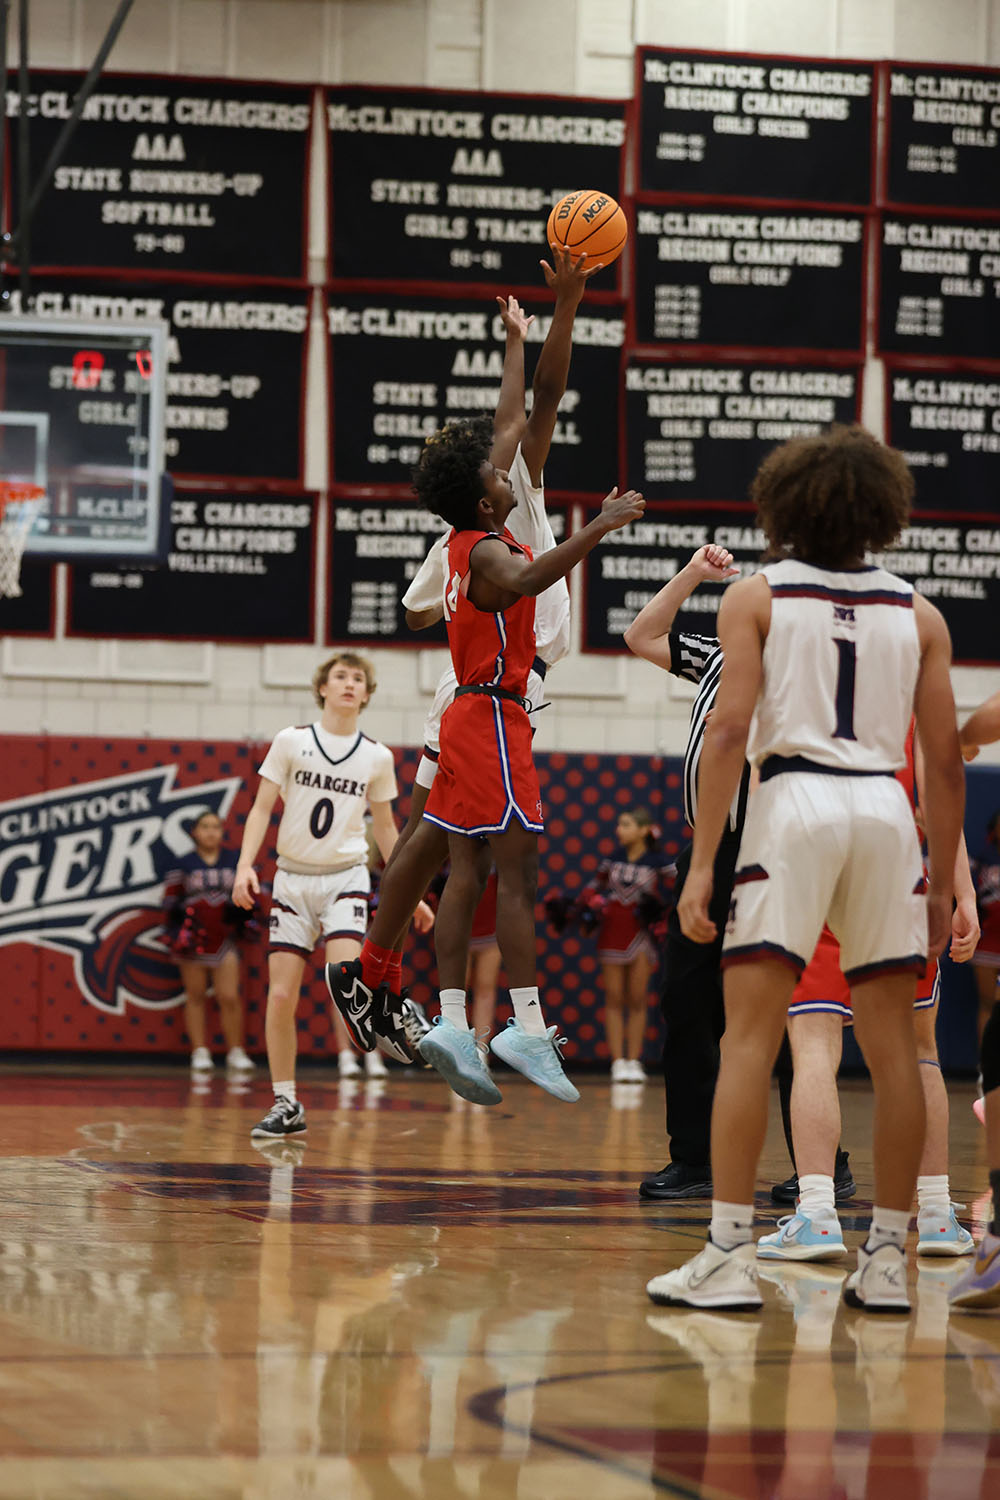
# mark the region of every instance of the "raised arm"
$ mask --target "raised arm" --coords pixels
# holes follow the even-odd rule
[[[582,254],[575,262],[572,253],[560,245],[552,245],[554,268],[545,261],[541,263],[548,287],[555,292],[555,306],[552,319],[537,362],[534,376],[532,409],[521,440],[522,453],[533,484],[536,488],[541,484],[543,468],[547,459],[560,403],[566,391],[570,364],[574,318],[587,282],[600,266],[584,271],[586,257]]]
[[[515,297],[504,298],[499,295],[496,299],[506,332],[506,344],[500,394],[494,417],[493,442],[490,453],[490,461],[497,468],[506,470],[510,467],[526,426],[525,406],[524,345],[527,332],[535,317],[526,315]]]
[[[921,647],[921,665],[914,698],[914,710],[922,755],[925,796],[923,814],[928,853],[929,878],[928,903],[929,955],[934,958],[942,952],[950,932],[955,869],[964,811],[965,784],[950,676],[951,644],[945,622],[935,607],[919,595],[914,595],[914,609]]]
[[[536,596],[565,576],[611,531],[619,529],[641,516],[645,508],[645,500],[633,490],[619,496],[616,488],[607,496],[597,517],[559,545],[529,562],[520,554],[513,553],[499,537],[482,540],[471,552],[469,598],[480,609],[490,611],[508,607],[512,596]]]
[[[625,644],[632,653],[668,671],[672,665],[670,653],[669,634],[680,606],[702,582],[722,582],[739,574],[732,555],[721,546],[707,545],[698,549],[684,568],[679,571],[640,612],[624,634]]]

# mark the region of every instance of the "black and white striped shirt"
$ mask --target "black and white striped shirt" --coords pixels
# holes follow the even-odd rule
[[[688,739],[683,762],[683,797],[685,817],[693,828],[697,811],[699,769],[707,718],[714,705],[722,672],[723,655],[718,639],[682,631],[672,631],[668,634],[672,674],[697,684],[698,691],[692,708]],[[741,833],[746,813],[750,767],[746,765],[730,810],[730,829]]]

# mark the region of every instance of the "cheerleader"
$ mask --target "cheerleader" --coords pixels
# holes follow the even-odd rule
[[[206,1001],[209,984],[219,1006],[222,1030],[227,1046],[227,1069],[234,1073],[251,1073],[255,1066],[243,1048],[243,1020],[239,986],[240,973],[237,940],[245,934],[251,914],[234,907],[231,898],[237,863],[237,852],[223,847],[223,824],[215,813],[203,812],[190,830],[195,849],[178,858],[165,879],[164,902],[166,910],[167,942],[176,956],[184,988],[186,1028],[192,1048],[191,1067],[194,1072],[209,1072],[214,1066],[207,1040]]]
[[[648,1009],[650,980],[658,964],[658,953],[648,925],[664,912],[665,857],[654,849],[655,837],[649,812],[638,806],[619,816],[616,833],[624,858],[605,860],[598,872],[596,888],[604,898],[597,938],[605,1002],[605,1024],[613,1082],[646,1082],[640,1059]]]

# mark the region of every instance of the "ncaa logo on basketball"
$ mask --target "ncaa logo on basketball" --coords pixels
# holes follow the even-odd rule
[[[21,942],[72,956],[76,983],[85,999],[101,1011],[122,1015],[128,1003],[148,1009],[174,1006],[181,996],[176,962],[162,942],[162,876],[175,858],[192,848],[188,830],[199,814],[210,811],[225,819],[241,784],[237,777],[175,789],[176,765],[87,782],[0,803],[0,947]]]

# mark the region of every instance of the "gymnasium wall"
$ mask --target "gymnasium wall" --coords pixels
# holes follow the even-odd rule
[[[971,64],[1000,63],[999,0],[819,0],[621,0],[474,0],[138,0],[110,59],[110,68],[209,77],[563,93],[602,99],[628,99],[633,91],[636,45],[791,53],[857,59],[890,57]],[[99,640],[79,626],[71,635],[73,598],[67,568],[58,567],[54,578],[55,639],[10,635],[0,647],[0,689],[6,733],[264,739],[310,711],[305,684],[328,635],[328,603],[320,589],[308,604],[305,644],[218,644],[201,640],[150,641],[125,628],[114,637],[115,598],[106,598]],[[678,754],[686,737],[688,689],[625,655],[575,655],[554,675],[540,742],[552,751]],[[368,731],[392,743],[415,746],[443,654],[435,650],[376,650],[380,689],[367,715]],[[110,0],[32,0],[32,65],[52,69],[88,66],[114,8]],[[308,351],[309,399],[305,425],[304,482],[308,491],[321,491],[326,483],[329,431],[321,377],[324,348],[318,316]],[[323,162],[313,161],[309,279],[317,288],[324,277],[320,228],[325,222]],[[1000,671],[965,667],[954,672],[959,706],[971,708],[1000,684]],[[866,419],[881,422],[881,371],[869,359],[865,384]],[[315,546],[327,546],[326,521],[321,518]],[[575,579],[578,642],[583,602]]]

